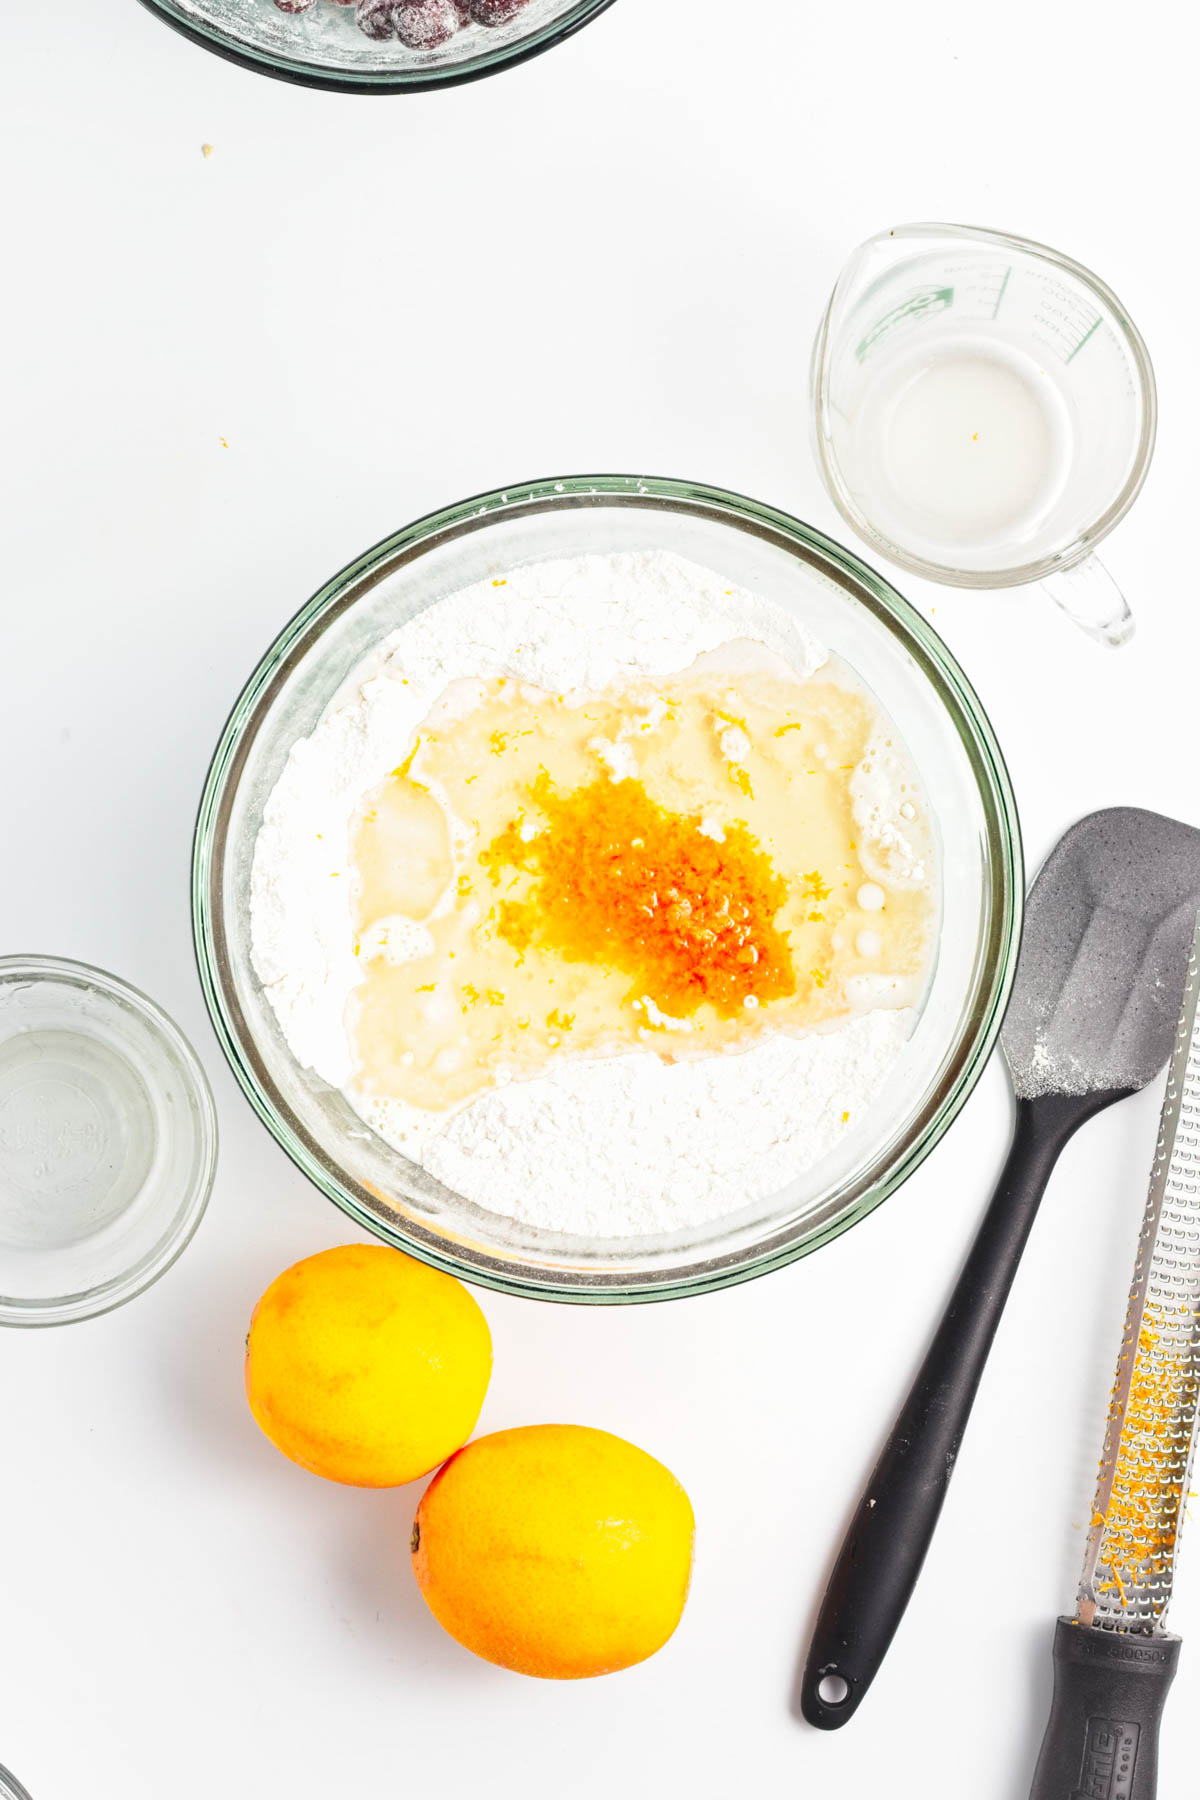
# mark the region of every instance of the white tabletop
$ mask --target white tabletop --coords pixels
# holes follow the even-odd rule
[[[0,1340],[0,1754],[39,1800],[206,1800],[210,1796],[654,1794],[1023,1799],[1046,1715],[1053,1617],[1070,1606],[1160,1098],[1152,1091],[1097,1118],[1064,1155],[998,1339],[935,1547],[894,1651],[857,1721],[828,1737],[797,1722],[789,1689],[840,1530],[982,1209],[1009,1130],[1008,1087],[995,1063],[942,1148],[874,1218],[815,1257],[748,1287],[666,1308],[581,1310],[482,1297],[497,1343],[484,1429],[563,1418],[614,1429],[666,1460],[690,1490],[698,1518],[697,1578],[682,1628],[661,1656],[605,1681],[543,1685],[476,1662],[433,1624],[405,1567],[415,1490],[369,1495],[307,1478],[260,1437],[241,1399],[241,1340],[255,1296],[292,1259],[355,1235],[267,1137],[222,1064],[192,968],[186,883],[193,814],[210,751],[240,683],[284,619],[347,558],[423,511],[509,479],[605,468],[702,478],[767,499],[843,536],[807,450],[806,365],[813,326],[844,253],[876,227],[923,216],[1001,225],[1063,247],[1111,281],[1150,341],[1164,406],[1156,467],[1108,557],[1139,614],[1139,637],[1120,653],[1094,648],[1034,590],[989,599],[898,582],[934,618],[981,691],[1011,762],[1032,865],[1081,811],[1125,801],[1200,820],[1190,745],[1200,634],[1190,556],[1200,398],[1194,229],[1178,209],[1194,155],[1196,34],[1186,9],[1116,7],[1114,0],[824,7],[780,0],[623,0],[566,46],[496,79],[438,95],[362,99],[302,91],[239,71],[177,37],[131,0],[61,0],[6,9],[0,91],[5,230],[0,768],[4,771],[0,950],[59,953],[107,965],[159,998],[195,1041],[217,1093],[223,1152],[209,1215],[188,1254],[151,1294],[100,1322]],[[1200,1544],[1185,1558],[1173,1625],[1193,1632],[1164,1728],[1163,1800],[1184,1794],[1200,1690]]]

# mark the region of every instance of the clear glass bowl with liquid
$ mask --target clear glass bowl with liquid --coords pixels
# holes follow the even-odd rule
[[[344,92],[382,93],[428,91],[470,81],[515,65],[565,40],[609,7],[614,0],[533,0],[511,20],[499,26],[468,25],[436,49],[415,51],[394,40],[375,41],[356,27],[353,6],[320,0],[306,13],[284,13],[270,0],[141,0],[146,7],[187,38],[244,67],[300,85]]]
[[[1014,970],[1024,892],[1016,809],[999,749],[975,694],[935,633],[883,579],[823,535],[768,506],[706,486],[651,478],[600,476],[536,482],[473,498],[413,524],[367,552],[325,585],[284,629],[247,682],[218,745],[200,806],[193,866],[194,929],[202,981],[217,1033],[246,1094],[290,1157],[350,1217],[377,1236],[463,1278],[523,1295],[594,1303],[674,1297],[745,1280],[815,1249],[860,1219],[906,1178],[939,1139],[971,1090],[995,1042]],[[727,1217],[668,1237],[579,1239],[536,1230],[466,1201],[377,1139],[343,1097],[296,1063],[251,965],[249,888],[253,850],[264,807],[293,744],[311,731],[346,678],[380,639],[429,604],[467,585],[546,558],[651,548],[676,552],[793,611],[865,681],[900,732],[923,780],[940,835],[944,900],[937,959],[918,1023],[892,1076],[837,1152],[777,1193],[755,1203],[731,1190]]]
[[[195,1054],[172,1021],[146,996],[104,971],[56,958],[19,956],[0,959],[0,1325],[48,1325],[72,1322],[110,1310],[141,1292],[165,1272],[187,1245],[205,1209],[215,1170],[218,1132],[211,1092]]]

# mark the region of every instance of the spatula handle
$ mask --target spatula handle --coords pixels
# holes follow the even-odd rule
[[[1158,1732],[1166,1697],[1176,1670],[1182,1640],[1166,1633],[1146,1636],[1082,1626],[1072,1619],[1059,1619],[1054,1642],[1055,1683],[1051,1713],[1029,1800],[1075,1800],[1090,1795],[1120,1796],[1120,1800],[1154,1800],[1157,1793]]]
[[[1062,1147],[1085,1120],[1121,1095],[1108,1091],[1078,1097],[1053,1095],[1018,1101],[1014,1139],[999,1183],[940,1325],[854,1515],[830,1578],[811,1645],[799,1695],[805,1719],[817,1727],[833,1731],[854,1715],[881,1664],[911,1596],[931,1541],[985,1363],[1043,1192]]]

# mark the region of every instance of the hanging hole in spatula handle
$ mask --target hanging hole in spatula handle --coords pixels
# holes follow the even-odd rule
[[[1043,577],[1041,587],[1077,625],[1096,641],[1111,647],[1120,647],[1129,641],[1135,631],[1135,621],[1123,593],[1098,557],[1091,556],[1072,568]]]
[[[808,1721],[828,1729],[836,1729],[842,1721],[841,1714],[854,1710],[849,1707],[853,1691],[850,1684],[839,1671],[833,1668],[816,1670],[812,1693],[804,1697],[804,1712]]]

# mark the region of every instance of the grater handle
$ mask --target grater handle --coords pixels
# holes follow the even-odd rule
[[[1176,1672],[1182,1640],[1169,1634],[1120,1633],[1059,1618],[1054,1641],[1054,1690],[1051,1712],[1029,1800],[1077,1800],[1086,1795],[1110,1795],[1125,1800],[1156,1800],[1159,1726],[1167,1694]]]
[[[1077,1128],[1106,1105],[1126,1096],[1124,1091],[1105,1090],[1082,1096],[1051,1094],[1017,1102],[1015,1135],[1004,1170],[938,1330],[856,1510],[828,1583],[800,1687],[801,1711],[810,1724],[834,1731],[852,1717],[880,1667],[913,1592],[934,1533],[983,1369],[1042,1195],[1061,1150]]]

